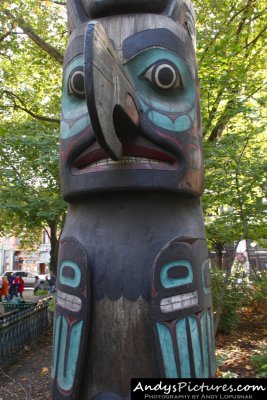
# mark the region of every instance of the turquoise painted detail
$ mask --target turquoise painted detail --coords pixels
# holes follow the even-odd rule
[[[207,324],[208,336],[208,340],[210,351],[210,357],[211,375],[214,376],[215,376],[217,367],[216,369],[215,349],[215,337],[213,327],[213,320],[211,312],[211,310],[207,311],[206,312]]]
[[[79,66],[83,67],[84,63],[84,58],[82,54],[72,60],[68,65],[65,70],[63,74],[62,101],[62,110],[61,115],[60,134],[62,139],[66,139],[71,137],[83,131],[87,127],[91,125],[87,107],[86,100],[78,98],[74,95],[70,95],[68,92],[68,78],[70,74],[73,69]]]
[[[145,113],[148,109],[149,111],[149,108],[146,104],[142,99],[141,97],[140,100],[139,98],[140,104],[141,106]]]
[[[193,269],[191,263],[185,260],[175,260],[164,265],[160,272],[160,277],[163,287],[168,288],[172,288],[191,283],[193,282]],[[168,271],[174,267],[186,267],[188,271],[188,275],[184,277],[180,278],[169,278],[168,275]]]
[[[203,363],[203,377],[208,377],[209,375],[209,350],[208,343],[211,333],[209,328],[208,321],[207,311],[204,311],[201,317],[201,327],[202,343]]]
[[[196,113],[195,107],[191,110],[192,111],[188,113],[188,116],[192,119],[190,120],[194,121],[195,115],[195,111]]]
[[[62,315],[61,333],[61,337],[59,354],[58,359],[58,377],[57,375],[58,384],[62,390],[66,391],[71,389],[73,385],[80,346],[80,341],[83,323],[83,321],[79,321],[73,325],[72,325],[70,333],[70,339],[67,347],[67,339],[68,327],[66,319]]]
[[[166,325],[159,323],[156,324],[160,343],[163,360],[166,378],[177,378],[178,376],[176,364],[174,354],[171,334],[169,329]]]
[[[201,267],[202,271],[202,279],[203,289],[206,295],[211,294],[211,286],[207,286],[206,280],[205,277],[205,271],[208,269],[209,272],[209,262],[206,258],[202,263]]]
[[[194,365],[195,369],[195,374],[197,378],[203,378],[205,377],[203,373],[202,363],[201,346],[199,333],[197,320],[193,317],[188,317],[188,321],[189,323],[191,336],[193,352]]]
[[[192,123],[191,119],[186,115],[181,116],[179,117],[174,121],[173,121],[167,116],[159,112],[155,111],[150,111],[148,114],[148,118],[156,125],[165,129],[173,131],[183,131],[187,130],[191,127]]]
[[[184,59],[177,54],[167,49],[161,48],[152,48],[140,53],[126,63],[125,67],[132,78],[138,90],[137,95],[141,103],[145,103],[147,109],[151,109],[149,117],[153,123],[168,130],[181,131],[182,129],[178,122],[172,124],[171,120],[166,119],[161,112],[182,113],[186,119],[178,121],[187,129],[190,129],[189,120],[187,116],[190,112],[190,117],[194,111],[194,107],[196,95],[195,90],[195,85],[193,75],[189,67],[185,62]],[[154,86],[153,83],[143,78],[144,72],[150,67],[163,60],[169,61],[174,64],[179,72],[183,86],[164,90]],[[161,114],[161,117],[156,114]]]
[[[77,287],[80,284],[81,280],[81,272],[79,266],[75,262],[69,261],[63,261],[60,267],[59,279],[60,283],[64,284],[73,288]],[[63,276],[63,271],[64,267],[69,267],[73,269],[74,273],[74,277],[72,278]]]
[[[55,322],[54,329],[53,348],[53,365],[51,371],[51,375],[53,379],[55,376],[56,365],[58,352],[59,344],[59,337],[60,327],[61,317],[57,317],[56,321]]]
[[[186,317],[185,319],[179,320],[176,325],[176,337],[179,355],[180,366],[181,370],[181,378],[191,378],[191,375],[189,359],[188,342],[186,328]]]

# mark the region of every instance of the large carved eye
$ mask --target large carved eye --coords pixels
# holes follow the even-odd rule
[[[167,90],[182,87],[182,83],[181,79],[180,74],[177,68],[172,62],[168,61],[161,61],[151,66],[142,74],[142,78],[146,79],[152,83],[156,87],[162,90]]]
[[[71,71],[71,72],[68,79],[68,90],[69,94],[72,94],[80,98],[84,99],[85,95],[85,91],[84,76],[83,68],[80,66],[81,67],[77,67]]]

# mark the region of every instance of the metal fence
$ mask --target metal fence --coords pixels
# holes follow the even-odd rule
[[[51,323],[51,317],[48,311],[48,305],[49,299],[45,299],[31,306],[25,307],[13,307],[15,308],[0,317],[0,368],[5,369],[14,363],[18,355],[19,350],[31,342],[36,338],[47,330]]]

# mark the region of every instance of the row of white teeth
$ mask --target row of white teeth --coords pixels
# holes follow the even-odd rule
[[[82,303],[80,298],[76,296],[68,294],[68,293],[58,290],[57,291],[57,297],[56,301],[57,305],[58,305],[63,308],[74,312],[79,312],[81,309]]]
[[[115,161],[110,158],[103,159],[92,163],[91,165],[90,163],[90,167],[95,166],[105,166],[127,164],[137,163],[162,164],[167,165],[169,164],[165,161],[160,160],[156,160],[140,157],[132,157],[124,156],[121,160]]]
[[[162,313],[167,313],[191,307],[198,304],[198,295],[197,291],[193,291],[193,292],[172,296],[165,298],[162,299],[160,303],[160,308]]]

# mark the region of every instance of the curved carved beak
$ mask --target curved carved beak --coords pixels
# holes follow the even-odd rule
[[[100,145],[114,161],[121,159],[122,155],[123,146],[114,126],[114,119],[122,118],[123,120],[127,119],[130,123],[129,128],[139,126],[140,117],[140,113],[135,96],[135,90],[133,85],[103,27],[99,21],[93,21],[88,23],[85,36],[85,69],[84,67],[86,97],[88,110],[93,130]]]

